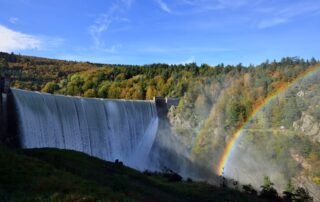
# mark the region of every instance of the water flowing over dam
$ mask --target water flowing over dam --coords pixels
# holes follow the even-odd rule
[[[12,89],[13,96],[17,111],[20,139],[20,143],[23,148],[36,148],[49,147],[74,150],[83,152],[102,159],[112,161],[118,159],[131,167],[143,170],[149,168],[149,154],[154,143],[158,128],[158,118],[156,104],[152,101],[140,101],[118,100],[84,98],[56,95]]]

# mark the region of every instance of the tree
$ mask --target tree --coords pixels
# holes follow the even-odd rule
[[[156,95],[156,90],[153,86],[149,86],[147,89],[146,94],[146,99],[149,100],[153,99],[153,96],[154,98],[157,94]]]
[[[248,112],[246,111],[250,110],[250,108],[248,104],[249,102],[244,105],[238,101],[233,101],[227,105],[227,115],[230,119],[230,124],[233,126],[237,125],[239,122],[244,121],[247,117]]]
[[[313,199],[309,194],[309,192],[305,189],[301,187],[300,187],[296,189],[294,195],[295,193],[295,201],[304,202],[309,202],[313,201]]]
[[[296,98],[296,94],[295,96],[294,92],[290,92],[286,95],[285,100],[285,104],[283,107],[282,112],[284,112],[282,115],[282,124],[289,128],[292,124],[292,123],[300,118],[301,114],[301,110],[297,105]]]
[[[269,177],[267,176],[265,176],[264,179],[264,183],[261,187],[262,189],[260,193],[260,197],[266,199],[273,201],[281,201],[275,188],[273,187],[274,183],[272,182],[271,181]]]
[[[43,93],[44,92],[53,94],[55,91],[59,89],[59,85],[54,82],[48,82],[42,89]]]
[[[9,67],[9,66],[7,62],[4,58],[0,58],[0,70],[4,69]]]
[[[107,98],[108,96],[108,91],[110,87],[110,85],[111,85],[109,81],[101,81],[103,82],[99,85],[97,95],[99,96],[97,97],[103,98]]]
[[[84,93],[84,97],[88,97],[92,98],[96,97],[95,90],[93,89],[89,89]]]
[[[283,193],[284,197],[283,195],[283,200],[289,202],[293,200],[294,196],[294,185],[293,187],[292,182],[293,181],[289,180],[286,187],[285,191]]]
[[[253,186],[249,184],[247,185],[243,185],[242,187],[245,193],[252,195],[257,195],[257,191],[252,187]]]
[[[120,86],[119,88],[114,82],[110,87],[108,93],[108,98],[113,98],[115,99],[120,98],[121,90]]]

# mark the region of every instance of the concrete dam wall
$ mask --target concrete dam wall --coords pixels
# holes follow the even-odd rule
[[[152,101],[113,100],[105,99],[86,98],[47,94],[16,89],[11,89],[6,93],[2,93],[1,106],[1,134],[0,138],[2,143],[13,147],[32,148],[40,148],[47,147],[76,150],[105,160],[112,161],[118,159],[129,166],[140,170],[151,169],[156,169],[150,162],[150,153],[156,138],[159,123],[159,119],[166,115],[169,106],[165,99],[160,97],[156,98]]]

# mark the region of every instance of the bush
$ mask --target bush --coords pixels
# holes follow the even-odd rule
[[[181,182],[183,178],[180,175],[173,171],[167,168],[164,168],[162,171],[162,176],[168,180],[170,182]]]
[[[265,176],[264,179],[264,185],[261,186],[262,189],[260,193],[260,197],[268,200],[275,201],[281,201],[281,198],[279,197],[277,192],[275,188],[273,188],[274,183],[272,182],[268,176]]]
[[[257,195],[257,191],[252,187],[253,186],[249,184],[247,185],[243,185],[242,187],[245,193],[252,195]]]
[[[313,199],[309,194],[309,192],[305,189],[301,187],[299,187],[295,190],[294,194],[294,198],[295,200],[293,201],[309,202],[313,201]]]

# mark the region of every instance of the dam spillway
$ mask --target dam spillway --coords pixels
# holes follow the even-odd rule
[[[117,159],[124,162],[128,166],[141,170],[148,169],[149,154],[155,140],[158,128],[158,117],[155,102],[149,101],[113,100],[106,99],[84,98],[49,94],[36,92],[32,92],[16,89],[11,89],[15,105],[18,122],[18,126],[20,143],[23,148],[41,148],[46,147],[66,149],[80,151],[104,160],[113,161]]]

